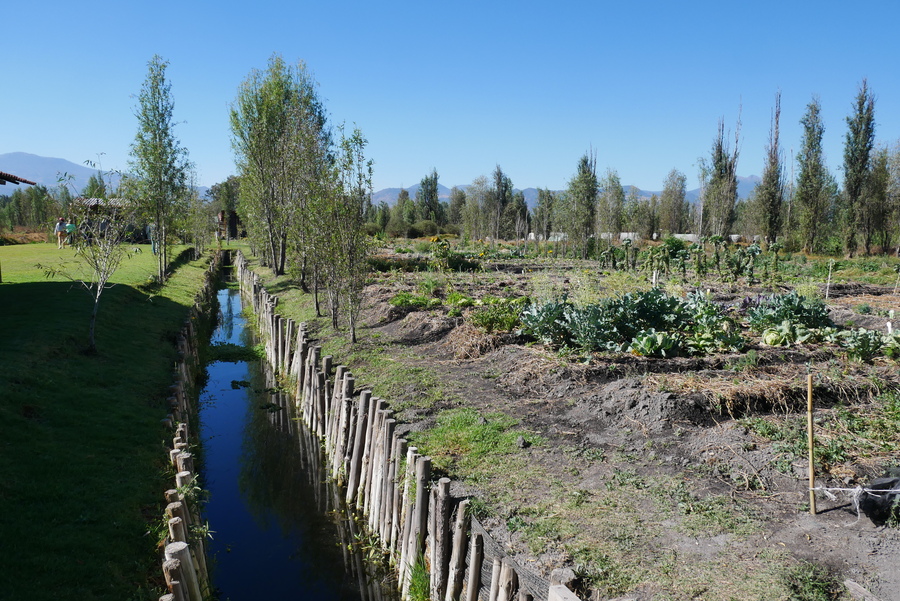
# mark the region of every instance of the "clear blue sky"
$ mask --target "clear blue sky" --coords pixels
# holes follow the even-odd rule
[[[101,156],[103,168],[126,170],[137,123],[133,113],[150,58],[157,53],[170,62],[168,73],[175,104],[176,134],[197,166],[199,184],[210,185],[234,172],[227,112],[239,85],[253,68],[264,69],[271,54],[280,53],[288,62],[305,61],[314,74],[333,122],[357,123],[369,141],[369,156],[375,160],[375,189],[413,185],[436,167],[443,185],[466,184],[500,165],[517,187],[565,188],[582,153],[593,147],[599,170],[616,169],[623,183],[658,191],[672,167],[687,174],[689,188],[697,186],[697,158],[708,155],[720,117],[733,133],[741,106],[740,175],[761,174],[776,90],[782,90],[782,142],[787,159],[802,137],[799,121],[814,93],[823,105],[827,162],[839,179],[847,115],[864,76],[876,95],[877,141],[893,144],[900,138],[899,2],[877,0],[855,5],[845,1],[588,2],[392,1],[273,2],[183,1],[12,2],[3,9],[0,153],[19,151],[82,162]]]

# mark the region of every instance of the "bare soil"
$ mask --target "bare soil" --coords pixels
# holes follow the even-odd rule
[[[426,409],[414,405],[400,416],[407,430],[420,429],[443,409],[462,406],[514,416],[524,429],[542,436],[545,443],[525,447],[504,474],[460,479],[454,492],[489,498],[492,509],[483,520],[516,561],[547,577],[553,568],[579,565],[585,555],[608,568],[592,574],[602,585],[581,593],[593,599],[788,599],[783,568],[807,561],[826,567],[837,581],[853,580],[881,601],[900,600],[900,531],[857,511],[849,494],[839,492],[833,500],[819,493],[816,516],[810,516],[806,461],[798,460],[786,468],[775,446],[746,428],[740,417],[793,414],[805,410],[807,365],[817,375],[817,405],[826,411],[837,403],[867,402],[874,384],[898,385],[896,363],[848,367],[833,347],[773,349],[756,345],[758,363],[752,370],[734,370],[740,355],[699,358],[651,359],[622,355],[561,359],[554,351],[507,334],[486,335],[444,309],[408,312],[387,304],[397,291],[414,289],[414,280],[385,275],[369,286],[363,320],[367,334],[377,334],[394,359],[431,370],[444,389],[443,398]],[[900,309],[900,298],[887,289],[862,285],[832,285],[828,296],[837,323],[883,330],[887,318],[853,312],[863,302],[877,309]],[[532,265],[499,265],[490,276],[458,276],[453,288],[472,294],[530,294]],[[876,457],[834,467],[816,482],[823,486],[851,488],[867,482],[899,458]],[[716,292],[725,301],[764,291],[730,287]],[[726,503],[721,515],[711,509],[713,501]],[[558,283],[565,287],[569,278],[559,274]]]

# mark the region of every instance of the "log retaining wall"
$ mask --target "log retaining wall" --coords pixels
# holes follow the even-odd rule
[[[397,434],[395,417],[388,403],[367,390],[357,391],[352,373],[342,365],[335,366],[331,356],[321,356],[321,349],[308,335],[304,323],[298,324],[277,314],[278,298],[265,289],[258,275],[250,269],[240,251],[234,258],[236,279],[255,314],[257,328],[262,335],[267,360],[282,380],[291,383],[298,415],[322,441],[325,454],[325,472],[343,488],[345,501],[356,510],[391,558],[403,597],[408,599],[413,572],[424,566],[429,576],[431,601],[575,601],[579,599],[564,585],[575,577],[570,570],[556,570],[551,582],[525,569],[503,553],[502,548],[468,511],[468,501],[450,496],[450,479],[444,478],[432,482],[431,460]]]
[[[194,494],[198,489],[195,484],[195,469],[193,456],[189,449],[196,427],[195,384],[202,368],[199,355],[200,335],[198,325],[209,318],[208,313],[216,296],[223,255],[220,250],[214,254],[204,276],[204,282],[177,337],[177,356],[173,372],[173,384],[169,387],[170,395],[167,400],[170,412],[162,422],[174,432],[168,452],[175,474],[174,488],[165,491],[166,503],[165,516],[168,526],[168,534],[164,541],[164,556],[162,567],[168,592],[159,601],[202,601],[211,597],[211,589],[203,538],[192,532],[191,527],[201,525],[201,518]]]

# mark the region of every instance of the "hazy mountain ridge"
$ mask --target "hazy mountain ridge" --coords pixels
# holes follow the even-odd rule
[[[10,173],[52,189],[64,183],[60,180],[67,177],[66,182],[75,195],[80,194],[87,184],[90,178],[98,173],[98,169],[83,165],[77,164],[66,159],[47,157],[22,152],[0,153],[0,171]],[[105,179],[115,187],[122,178],[118,173],[104,174]],[[8,195],[15,191],[16,186],[5,186],[0,189],[0,194]],[[202,199],[206,195],[208,188],[200,185],[197,189]]]

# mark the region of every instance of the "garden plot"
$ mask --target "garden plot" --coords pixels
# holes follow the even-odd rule
[[[848,495],[819,496],[817,517],[808,514],[805,430],[806,373],[814,374],[818,429],[817,469],[820,485],[848,488],[867,483],[896,462],[900,448],[900,379],[893,353],[883,339],[877,352],[852,350],[847,327],[885,330],[890,307],[900,308],[900,298],[878,285],[831,285],[828,304],[809,303],[805,310],[823,324],[801,321],[783,326],[778,307],[751,329],[752,314],[773,291],[801,313],[808,296],[786,297],[792,286],[709,282],[668,285],[671,294],[643,298],[676,312],[683,303],[694,303],[711,327],[658,337],[666,328],[651,322],[652,336],[637,345],[628,336],[591,340],[591,327],[583,326],[578,344],[559,332],[523,334],[522,320],[511,322],[508,315],[539,311],[534,299],[559,300],[563,291],[573,307],[586,307],[607,298],[647,292],[646,278],[613,272],[599,277],[597,267],[580,263],[510,260],[474,273],[379,273],[367,288],[366,333],[355,348],[333,339],[327,352],[348,358],[361,387],[371,387],[398,409],[409,439],[434,457],[436,470],[454,477],[456,494],[473,495],[478,513],[517,561],[545,574],[562,564],[572,566],[581,579],[584,598],[604,599],[626,593],[634,599],[779,599],[801,591],[839,590],[845,578],[859,583],[883,600],[900,598],[898,529],[885,520],[858,513]],[[474,444],[496,429],[518,433],[490,450]],[[641,319],[659,318],[646,306],[634,314]],[[841,318],[848,310],[857,320]]]

